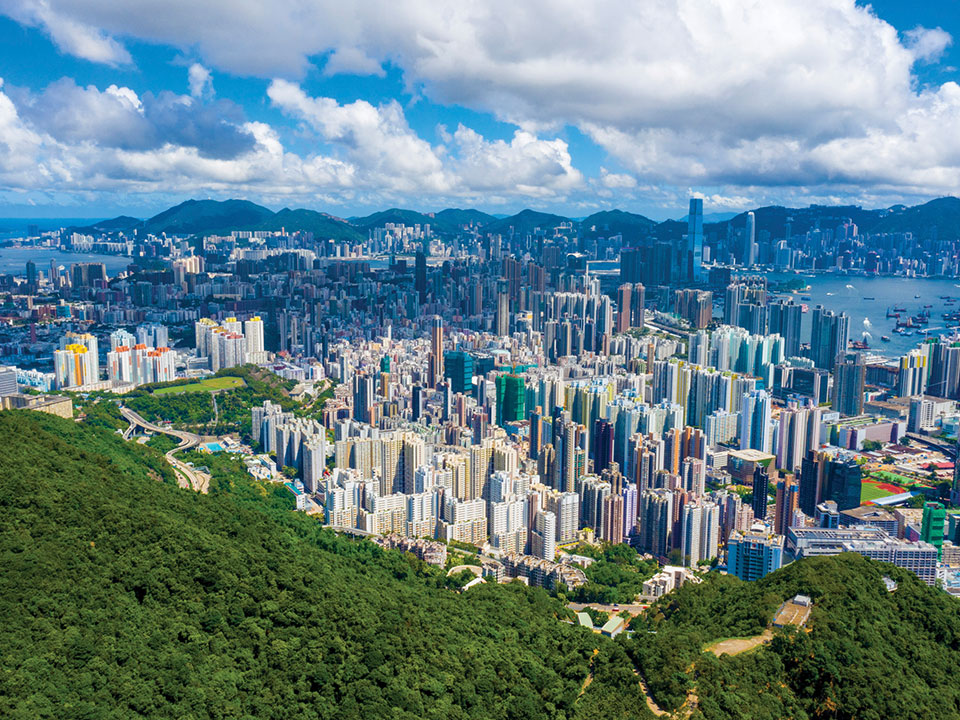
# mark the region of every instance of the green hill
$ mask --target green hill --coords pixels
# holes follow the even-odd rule
[[[253,229],[266,222],[273,216],[273,212],[266,208],[246,200],[228,200],[224,201],[202,200],[189,200],[164,211],[145,221],[144,228],[146,232],[155,234],[166,233],[170,234],[225,233],[235,230]]]
[[[161,454],[104,430],[37,413],[0,412],[0,438],[6,450],[0,497],[0,717],[21,720],[44,718],[243,718],[250,720],[339,719],[485,719],[649,718],[621,647],[557,618],[568,613],[544,592],[519,586],[480,585],[461,595],[448,590],[443,573],[399,552],[384,552],[368,541],[347,540],[321,528],[315,519],[291,511],[292,497],[282,486],[252,484],[240,466],[219,474],[209,497],[177,489]],[[227,455],[209,462],[234,463]],[[592,665],[592,682],[581,696]]]
[[[383,226],[387,223],[402,224],[409,226],[429,224],[433,228],[441,232],[455,229],[455,227],[448,227],[443,222],[438,222],[437,218],[416,211],[396,208],[392,208],[387,210],[379,211],[367,216],[350,218],[351,223],[365,232],[370,229]]]
[[[923,239],[936,239],[942,241],[954,241],[960,238],[960,197],[942,197],[921,205],[907,208],[902,206],[892,208],[874,223],[865,229],[871,232],[900,232],[911,231]]]
[[[921,583],[911,572],[848,553],[840,556],[799,561],[754,583],[744,583],[731,576],[714,576],[701,585],[687,585],[658,602],[644,618],[633,622],[637,632],[629,649],[659,706],[672,711],[680,707],[691,689],[698,698],[697,718],[808,718],[875,719],[904,717],[953,718],[960,716],[960,686],[953,671],[960,661],[960,602],[944,593]],[[766,628],[780,602],[799,593],[810,596],[815,604],[805,630],[774,633],[769,643],[734,656],[700,652],[709,642],[728,637],[756,636]],[[888,592],[881,578],[886,574],[899,584],[895,592]]]
[[[644,216],[620,210],[615,209],[595,213],[585,218],[581,223],[582,233],[593,236],[608,236],[622,233],[625,242],[635,241],[646,237],[658,223]]]
[[[313,233],[315,239],[333,239],[338,241],[361,242],[367,238],[367,234],[345,221],[317,211],[302,209],[294,209],[284,208],[259,225],[257,229],[277,231],[283,229],[288,232],[300,231]]]
[[[86,226],[70,228],[72,231],[89,234],[100,233],[129,232],[138,227],[144,222],[140,219],[129,216],[118,216],[118,217],[102,220]]]
[[[493,221],[484,228],[484,232],[507,234],[512,227],[515,233],[522,235],[533,232],[537,228],[550,235],[550,231],[563,223],[570,222],[568,218],[552,214],[540,212],[529,209],[525,209],[517,214]]]
[[[435,214],[435,219],[446,227],[452,227],[457,228],[468,225],[483,226],[495,221],[495,217],[481,211],[473,209],[445,209]]]

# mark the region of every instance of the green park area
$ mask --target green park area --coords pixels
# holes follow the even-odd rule
[[[247,385],[243,378],[230,376],[218,376],[209,378],[199,381],[186,384],[168,386],[157,388],[152,393],[156,395],[177,394],[196,392],[207,392],[236,389]]]
[[[864,481],[861,486],[861,493],[860,500],[861,504],[870,502],[902,492],[902,490],[894,491],[884,483],[877,483]]]

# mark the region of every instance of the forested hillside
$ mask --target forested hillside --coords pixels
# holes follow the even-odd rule
[[[0,412],[0,439],[8,454],[0,482],[0,718],[234,718],[290,720],[296,718],[537,718],[606,717],[645,717],[628,662],[614,644],[557,618],[567,612],[544,592],[516,586],[479,586],[460,596],[445,587],[443,574],[407,556],[322,530],[316,520],[294,512],[286,490],[245,484],[205,496],[176,489],[158,451],[123,441],[111,432],[36,413]],[[598,648],[601,673],[578,700]]]
[[[752,584],[719,574],[670,594],[633,622],[634,635],[610,641],[563,621],[569,613],[543,590],[482,584],[461,595],[451,590],[443,573],[399,552],[384,552],[371,543],[343,538],[321,528],[315,519],[292,511],[292,496],[280,486],[255,484],[227,455],[210,460],[214,476],[209,497],[179,490],[158,450],[124,441],[109,429],[24,411],[0,412],[0,440],[7,451],[0,486],[0,717],[17,719],[242,718],[250,720],[326,718],[645,719],[652,718],[638,680],[642,675],[659,707],[697,718],[826,718],[878,720],[897,717],[954,718],[960,716],[960,603],[940,591],[923,585],[909,572],[854,556],[801,561]],[[816,605],[805,630],[773,631],[769,641],[739,655],[718,657],[703,650],[720,638],[757,635],[767,628],[779,602],[798,593],[809,594]],[[896,592],[887,592],[882,576],[896,580]]]
[[[960,685],[953,670],[960,665],[960,601],[922,583],[910,572],[850,554],[797,562],[754,583],[744,583],[731,576],[713,576],[700,586],[687,585],[660,601],[645,617],[633,622],[637,632],[629,648],[659,705],[673,711],[683,704],[690,690],[697,696],[698,710],[693,717],[761,719],[790,718],[825,718],[869,720],[896,718],[955,718],[960,716]],[[774,633],[768,644],[732,657],[700,652],[711,642],[731,636],[756,636],[767,627],[781,601],[799,593],[811,596],[815,605],[806,629]],[[882,576],[890,576],[899,586],[889,593]]]

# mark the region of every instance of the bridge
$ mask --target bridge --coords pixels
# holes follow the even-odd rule
[[[136,428],[141,427],[152,432],[163,434],[176,438],[179,442],[178,446],[172,449],[164,455],[173,468],[179,484],[182,488],[187,488],[206,493],[209,488],[209,476],[196,470],[174,457],[176,453],[196,447],[201,441],[200,436],[189,432],[164,427],[148,422],[137,413],[128,408],[121,406],[120,412],[130,425],[124,433],[124,438],[129,439]]]
[[[928,448],[936,450],[956,459],[957,455],[957,443],[911,432],[905,434],[912,441],[927,446]]]

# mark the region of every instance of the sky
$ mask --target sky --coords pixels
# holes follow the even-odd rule
[[[0,0],[0,217],[105,217],[123,213],[144,218],[188,198],[245,198],[272,208],[306,207],[345,217],[394,206],[433,211],[448,207],[473,207],[499,214],[530,207],[576,217],[615,207],[660,219],[682,217],[689,196],[704,197],[705,213],[733,212],[765,205],[855,204],[881,208],[955,194],[960,183],[960,6],[958,0],[858,3],[848,0],[505,0],[368,0],[356,3],[320,0]]]

